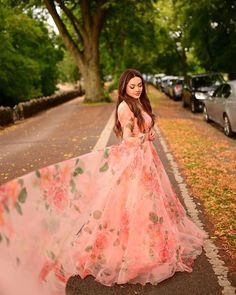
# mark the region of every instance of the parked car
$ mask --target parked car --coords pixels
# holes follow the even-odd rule
[[[234,81],[228,81],[227,83],[223,83],[217,87],[212,96],[208,96],[204,101],[204,119],[208,122],[213,121],[217,123],[222,126],[226,135],[230,137],[236,132],[236,80]]]
[[[168,88],[168,91],[170,98],[174,99],[175,101],[180,100],[181,100],[182,96],[183,86],[184,78],[182,77],[175,77],[177,78],[172,80],[171,79],[170,84]]]
[[[159,73],[161,74],[156,74],[154,75],[155,81],[154,85],[160,90],[161,90],[160,83],[161,85],[161,79],[166,75],[163,73]]]
[[[206,74],[203,74],[193,75],[185,79],[184,84],[182,95],[182,106],[185,107],[189,106],[190,107],[192,112],[194,113],[199,111],[203,111],[203,102],[206,96],[203,94],[207,94],[212,95],[217,86],[223,82],[224,82],[222,75],[219,73],[210,73]]]
[[[169,88],[171,84],[172,79],[173,80],[175,80],[178,78],[175,76],[163,76],[165,77],[161,78],[161,82],[160,84],[162,92],[169,96]]]

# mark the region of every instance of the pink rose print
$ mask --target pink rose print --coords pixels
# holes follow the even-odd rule
[[[42,188],[46,190],[47,189],[52,185],[53,177],[54,173],[53,173],[52,169],[48,168],[50,167],[45,167],[40,170],[41,186]]]
[[[2,204],[0,204],[0,226],[4,224],[4,217],[3,219],[4,210]]]
[[[66,207],[67,207],[69,202],[68,201],[68,197],[65,189],[60,187],[54,186],[51,188],[50,188],[47,194],[47,199],[48,203],[54,207],[59,211],[64,211]]]
[[[121,219],[121,232],[124,236],[126,238],[128,237],[129,231],[129,213],[126,211],[125,211],[122,216]]]
[[[99,234],[95,242],[95,248],[100,249],[102,249],[106,247],[107,242],[107,238],[105,234],[101,233],[102,234]]]
[[[97,237],[92,248],[92,252],[90,256],[92,259],[96,259],[102,251],[107,245],[108,242],[107,239],[106,235],[104,233],[100,233]],[[89,249],[86,250],[89,251]],[[90,248],[89,246],[88,248]]]
[[[161,259],[163,263],[167,261],[169,257],[169,251],[167,247],[167,245],[165,245],[161,252]]]
[[[39,279],[40,281],[44,281],[48,274],[54,267],[56,263],[56,262],[47,261],[42,268],[39,275]]]
[[[68,185],[70,183],[71,177],[71,167],[68,165],[63,165],[61,169],[60,170],[60,182],[64,184],[64,185]]]
[[[6,195],[12,199],[13,203],[13,206],[17,201],[18,197],[21,190],[21,185],[20,185],[18,180],[13,180],[9,182],[5,185],[5,191]]]
[[[142,159],[140,155],[139,154],[135,157],[134,157],[133,161],[132,161],[130,166],[131,168],[132,169],[137,170],[135,169],[140,169],[142,166]]]
[[[46,280],[47,275],[52,271],[56,274],[55,275],[61,282],[66,283],[68,278],[67,279],[64,273],[62,265],[60,267],[57,261],[46,261],[40,272],[39,276],[39,280],[42,281]]]

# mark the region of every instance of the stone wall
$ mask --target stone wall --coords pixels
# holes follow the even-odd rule
[[[2,126],[14,123],[15,121],[30,117],[39,112],[55,106],[61,104],[74,98],[80,96],[84,94],[83,90],[80,88],[75,90],[71,91],[54,94],[50,96],[37,98],[38,99],[32,99],[28,101],[22,102],[21,102],[13,107],[14,108],[0,106],[0,126]]]

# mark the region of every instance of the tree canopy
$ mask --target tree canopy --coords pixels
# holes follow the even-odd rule
[[[194,0],[190,2],[182,0],[149,0],[145,1],[129,0],[116,1],[112,0],[24,0],[0,0],[1,10],[0,37],[3,41],[0,45],[0,84],[1,98],[15,100],[50,93],[55,89],[55,83],[59,69],[63,80],[69,79],[74,80],[82,75],[84,79],[87,101],[95,101],[103,99],[103,94],[101,81],[102,76],[110,74],[117,77],[126,67],[134,67],[144,73],[161,73],[183,75],[206,71],[217,71],[229,73],[230,77],[235,77],[236,45],[236,6],[234,0]],[[45,10],[50,13],[60,32],[61,41],[64,45],[63,51],[64,58],[57,68],[56,65],[62,56],[60,43],[57,42],[59,38],[49,34],[44,21],[46,17]]]
[[[57,63],[62,57],[61,50],[55,46],[55,36],[49,36],[48,31],[44,23],[23,12],[17,8],[10,7],[0,3],[1,7],[0,12],[0,27],[0,105],[13,105],[22,100],[26,100],[35,97],[52,94],[56,90],[57,74]]]

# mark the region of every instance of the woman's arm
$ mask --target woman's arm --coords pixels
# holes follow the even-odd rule
[[[156,134],[153,128],[152,127],[148,133],[148,140],[153,141],[155,140]]]
[[[144,142],[147,138],[147,135],[149,134],[141,133],[140,134],[135,136],[133,132],[135,118],[133,113],[130,109],[126,102],[123,102],[119,105],[118,110],[118,118],[122,128],[123,134],[123,139],[126,143],[133,144],[140,144]]]

